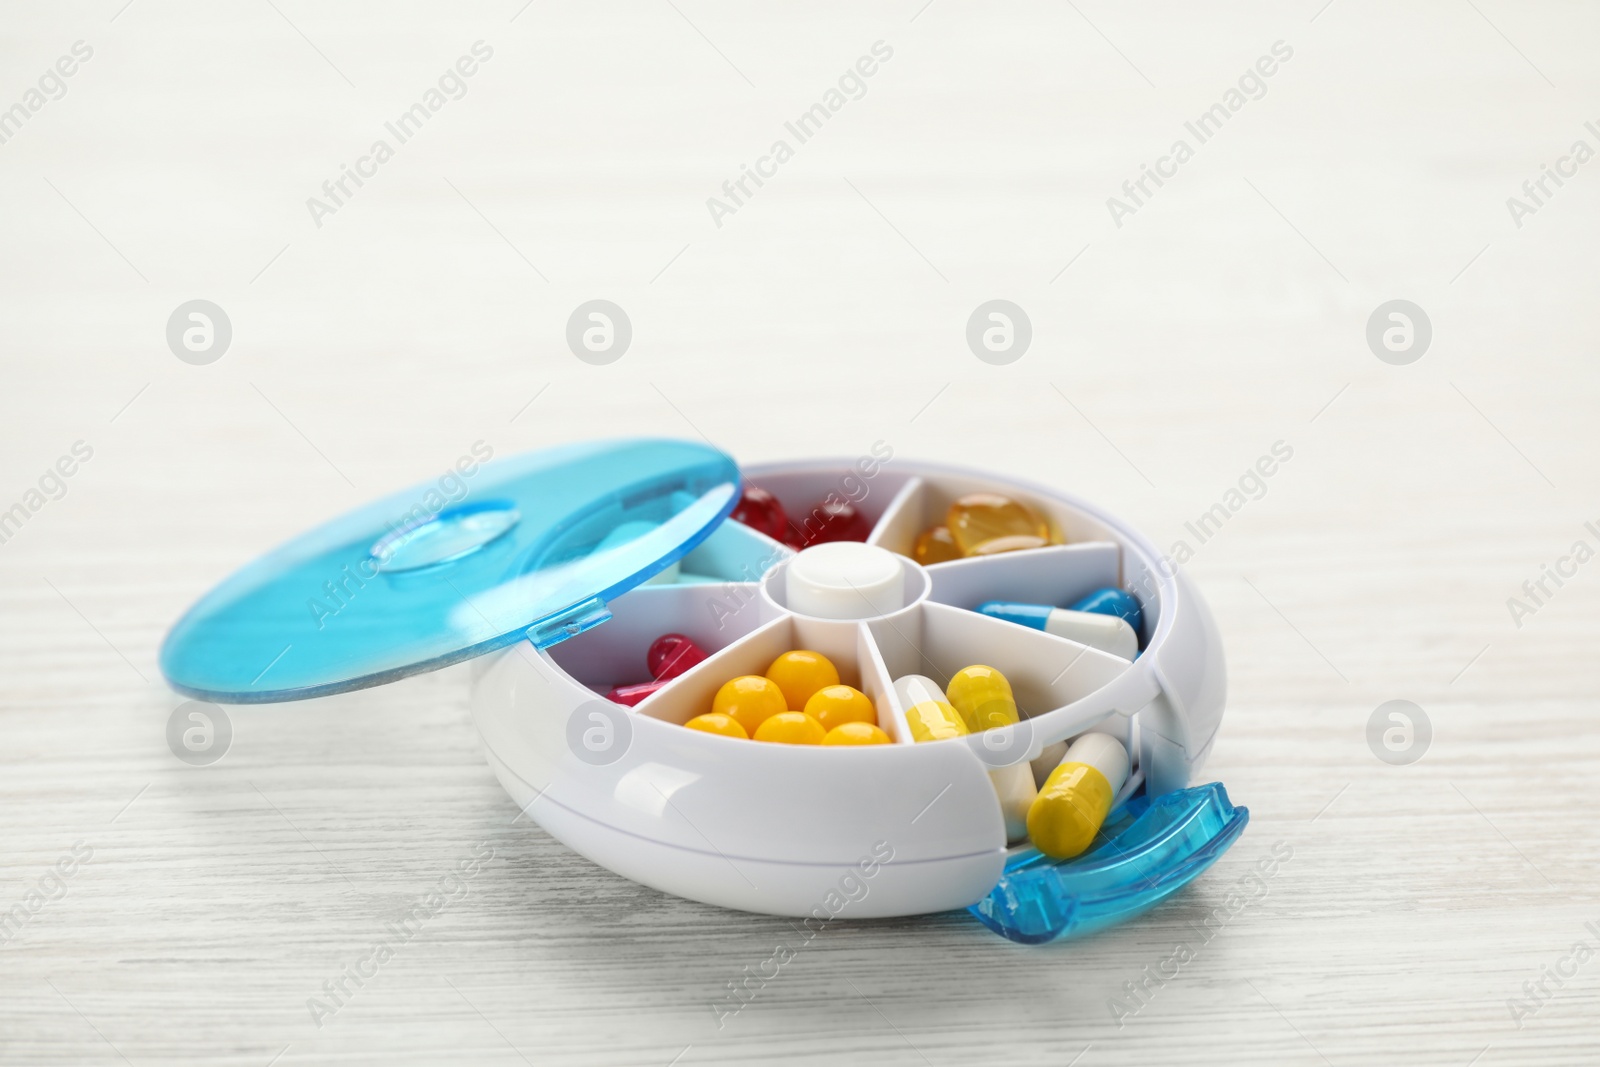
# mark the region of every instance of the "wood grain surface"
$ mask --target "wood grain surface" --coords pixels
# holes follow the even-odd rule
[[[1597,9],[1572,3],[1014,4],[464,3],[98,2],[6,6],[0,38],[0,110],[22,104],[0,148],[0,513],[21,506],[0,547],[0,911],[0,1062],[8,1064],[620,1063],[1191,1064],[1592,1064],[1600,1059],[1600,900],[1595,807],[1600,570],[1574,543],[1600,548],[1595,290],[1600,218],[1597,121]],[[596,868],[517,815],[479,755],[464,665],[347,697],[231,710],[231,748],[205,768],[174,758],[156,649],[182,608],[227,572],[322,518],[441,472],[481,440],[500,453],[614,433],[704,436],[746,462],[891,449],[1051,483],[1100,502],[1185,554],[1228,642],[1230,705],[1208,770],[1253,814],[1249,831],[1210,873],[1147,917],[1082,941],[1023,949],[959,914],[831,925],[733,1014],[727,987],[799,937],[790,923],[671,899]],[[593,298],[625,308],[633,339],[620,360],[592,366],[567,349],[567,318]],[[990,366],[967,348],[967,318],[991,298],[1024,308],[1033,340],[1016,362]],[[233,337],[219,360],[190,366],[168,348],[168,317],[194,298],[223,308]],[[1368,318],[1395,298],[1424,308],[1433,336],[1418,360],[1392,366],[1368,348]],[[1421,759],[1390,766],[1368,746],[1368,720],[1388,700],[1414,701],[1432,725]],[[401,937],[391,925],[466,860],[486,857],[454,901]],[[386,940],[385,963],[327,1015],[307,1005]],[[728,213],[706,206],[748,167],[772,172]],[[330,212],[307,207],[349,165],[370,171]],[[785,127],[833,92],[840,105],[803,144]],[[1293,452],[1260,487],[1242,477],[1280,441]],[[1203,544],[1186,525],[1221,502],[1229,518]],[[420,101],[429,116],[402,144],[386,127]],[[1220,103],[1228,114],[1202,142],[1186,127]],[[1145,164],[1174,175],[1129,198]],[[1252,882],[1275,847],[1290,857]]]

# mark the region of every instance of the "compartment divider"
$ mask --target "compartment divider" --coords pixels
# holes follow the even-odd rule
[[[932,586],[929,599],[942,604],[974,611],[984,601],[999,600],[1063,607],[1097,589],[1120,584],[1121,549],[1116,543],[1095,541],[969,558],[929,566],[928,572]]]
[[[881,543],[891,550],[909,553],[912,538],[925,526],[943,521],[950,505],[958,498],[973,493],[999,493],[1016,499],[1037,510],[1067,543],[1077,543],[1113,539],[1113,532],[1098,520],[1053,495],[1047,490],[1016,485],[999,475],[990,475],[969,471],[946,471],[933,469],[916,476],[921,483],[920,510],[916,527],[903,543],[891,543],[886,539]]]
[[[734,641],[661,688],[632,709],[637,714],[681,724],[698,715],[710,711],[718,689],[731,678],[746,674],[763,674],[774,658],[793,648],[793,616],[784,615],[761,626]]]
[[[862,456],[856,460],[843,459],[762,465],[763,472],[757,476],[746,472],[746,481],[770,492],[779,499],[792,523],[803,528],[812,509],[831,499],[850,502],[869,522],[875,525],[903,482],[912,477],[897,470],[890,459],[871,460]]]
[[[859,658],[858,622],[851,620],[831,620],[791,615],[793,644],[789,650],[804,649],[819,653],[827,657],[838,669],[842,683],[860,688],[858,673],[852,666]]]
[[[931,602],[923,604],[920,655],[938,669],[919,671],[946,685],[952,672],[974,664],[984,664],[998,669],[1010,682],[1022,715],[1033,720],[1082,699],[1131,669],[1128,661],[1067,639],[944,604]],[[1081,733],[1107,718],[1102,710],[1084,721],[1054,723],[1034,741],[1040,746]],[[1124,723],[1108,723],[1107,731],[1125,737]],[[892,671],[895,662],[886,656]]]
[[[1112,810],[1116,810],[1130,799],[1136,791],[1144,782],[1144,775],[1142,767],[1133,767],[1126,782],[1113,801]]]
[[[928,605],[924,602],[911,610],[865,622],[871,633],[875,649],[889,673],[891,680],[910,674],[920,674],[932,677],[942,686],[949,684],[949,673],[939,676],[939,666],[923,654],[923,614]],[[903,713],[904,709],[897,707],[897,711]]]
[[[873,702],[878,714],[878,724],[896,744],[914,744],[902,711],[893,694],[893,680],[884,662],[871,628],[867,623],[860,623],[858,629],[858,659],[860,667],[861,688]]]
[[[550,647],[545,652],[563,671],[584,684],[603,691],[613,685],[624,685],[647,681],[646,648],[660,635],[670,632],[683,632],[712,655],[746,636],[763,623],[758,584],[737,582],[713,582],[704,584],[646,584],[610,602],[611,620]]]
[[[909,555],[911,547],[923,527],[925,488],[921,477],[910,477],[891,500],[868,536],[866,543],[887,548],[905,555]]]

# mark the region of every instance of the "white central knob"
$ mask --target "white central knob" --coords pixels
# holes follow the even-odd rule
[[[904,570],[899,557],[886,549],[857,542],[832,542],[813,546],[802,551],[788,563],[785,573],[785,597],[788,608],[796,613],[823,618],[848,620],[869,618],[890,613],[903,607],[905,602]]]

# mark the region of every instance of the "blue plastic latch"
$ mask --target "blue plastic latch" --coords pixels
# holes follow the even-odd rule
[[[1055,862],[1030,847],[1009,858],[1002,878],[988,896],[968,910],[989,928],[1014,941],[1033,944],[1090,933],[1142,914],[1193,880],[1221,857],[1242,833],[1249,820],[1248,809],[1232,805],[1222,784],[1213,783],[1164,794],[1152,800],[1142,794],[1131,800],[1107,822],[1090,851],[1069,861]]]

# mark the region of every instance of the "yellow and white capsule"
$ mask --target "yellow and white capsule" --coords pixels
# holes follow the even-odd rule
[[[948,700],[960,713],[970,732],[979,733],[988,729],[1015,724],[1019,721],[1019,714],[1010,683],[997,669],[984,665],[973,665],[956,672],[947,688]]]
[[[1060,764],[1050,773],[1028,813],[1026,829],[1035,848],[1054,859],[1068,859],[1081,854],[1089,848],[1110,810],[1115,795],[1127,781],[1130,765],[1128,752],[1116,738],[1104,733],[1085,733],[1072,742]]]
[[[930,700],[913,705],[906,713],[908,725],[914,741],[920,742],[938,740],[964,736],[969,733],[962,718],[953,706],[944,701]]]
[[[960,714],[949,702],[942,686],[926,676],[912,674],[903,676],[894,681],[894,691],[905,714],[910,733],[915,741],[920,742],[963,736],[970,732]]]
[[[908,709],[922,702],[929,701],[949,702],[948,697],[943,687],[933,679],[920,674],[907,674],[896,679],[893,684],[894,692],[902,707]]]
[[[1018,723],[1020,717],[1011,686],[1000,670],[984,665],[973,665],[956,672],[946,688],[950,704],[955,707],[973,734]],[[1001,807],[1009,844],[1017,844],[1027,837],[1026,819],[1037,794],[1037,784],[1028,765],[1021,763],[992,770],[989,774]]]
[[[958,672],[949,694],[932,679],[919,675],[905,675],[894,682],[895,693],[906,711],[906,719],[913,739],[918,742],[970,735],[969,720],[953,701],[959,691],[957,681],[965,672]],[[1036,795],[1036,786],[1028,763],[990,770],[989,775],[997,796],[1006,830],[1008,844],[1017,844],[1026,838],[1028,814]],[[1010,686],[991,668],[967,668],[990,672],[1004,688],[1014,722],[1016,713],[1014,701],[1010,701]],[[1005,725],[985,717],[989,725]]]

